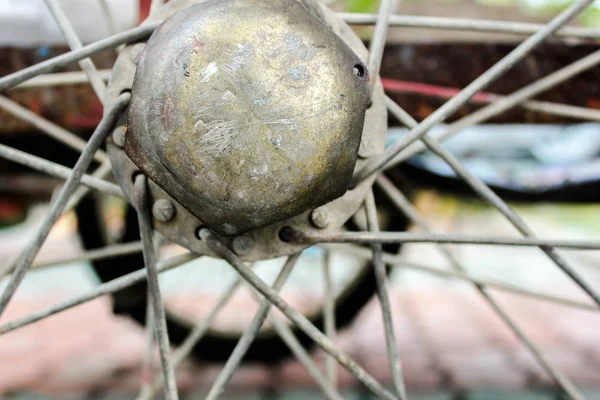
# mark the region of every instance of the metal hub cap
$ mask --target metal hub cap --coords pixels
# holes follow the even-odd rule
[[[224,236],[238,234],[286,219],[322,205],[344,194],[356,162],[368,98],[368,77],[363,62],[328,26],[303,4],[294,0],[228,0],[203,2],[176,13],[165,21],[149,40],[139,59],[133,87],[125,146],[126,153],[140,169],[208,227]]]
[[[133,176],[141,171],[149,177],[148,188],[152,205],[153,228],[169,239],[199,254],[213,254],[206,242],[197,238],[199,227],[208,227],[219,233],[220,239],[247,262],[297,253],[310,245],[280,240],[283,227],[337,231],[356,213],[371,188],[375,177],[368,178],[352,190],[345,190],[350,175],[364,166],[368,158],[383,151],[387,126],[387,114],[381,82],[377,78],[370,105],[366,110],[368,78],[364,64],[369,55],[362,42],[334,12],[311,0],[247,1],[171,0],[150,16],[143,24],[162,24],[148,42],[128,45],[119,53],[107,89],[107,107],[124,91],[133,91],[128,116],[120,121],[107,141],[107,149],[116,178],[132,205],[134,200]]]

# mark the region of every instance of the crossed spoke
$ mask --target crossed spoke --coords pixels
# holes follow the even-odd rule
[[[395,333],[394,333],[390,301],[388,290],[388,283],[386,269],[383,259],[383,251],[381,243],[372,243],[371,247],[373,254],[373,262],[375,270],[375,275],[377,287],[377,294],[381,308],[386,340],[390,368],[395,389],[400,399],[406,399],[404,380],[402,374],[402,370]],[[366,213],[368,230],[372,232],[378,232],[379,230],[375,200],[372,190],[367,195],[364,204]]]
[[[473,282],[474,286],[488,303],[512,330],[515,334],[530,351],[550,375],[571,398],[576,399],[583,399],[583,396],[565,374],[556,367],[516,324],[493,298],[487,290],[485,286],[478,282]],[[391,198],[394,203],[409,219],[426,232],[430,232],[431,229],[411,203],[388,181],[384,177],[379,177],[379,186],[383,188],[385,193]],[[462,265],[446,247],[440,246],[440,249],[454,270],[461,274],[465,274],[465,269]]]
[[[114,48],[120,45],[148,38],[152,33],[157,25],[144,25],[128,30],[84,46],[80,48],[50,59],[19,71],[0,78],[0,93],[15,86],[39,75],[56,71],[56,70],[72,63],[109,49]]]
[[[112,294],[131,286],[137,283],[142,282],[146,279],[146,269],[141,269],[136,271],[122,276],[118,278],[102,284],[88,292],[87,293],[70,298],[41,310],[33,312],[27,315],[4,324],[0,325],[0,335],[31,324],[53,315],[90,301],[108,294]],[[170,259],[157,263],[157,268],[158,272],[163,272],[171,269],[193,260],[199,256],[189,253],[170,258]]]
[[[572,399],[583,399],[582,395],[565,374],[555,366],[491,296],[488,286],[593,312],[599,312],[600,296],[554,249],[600,250],[600,240],[563,240],[538,238],[518,215],[486,185],[464,168],[453,155],[440,146],[439,141],[518,105],[531,110],[589,120],[600,120],[597,110],[532,100],[536,95],[600,64],[599,50],[507,96],[490,96],[490,104],[444,128],[441,134],[431,137],[427,132],[447,117],[521,60],[536,46],[548,37],[585,39],[600,38],[600,29],[561,27],[594,0],[579,0],[546,25],[447,18],[391,15],[395,8],[395,0],[382,0],[378,14],[339,14],[347,23],[375,25],[368,64],[371,75],[370,90],[378,76],[389,27],[422,27],[531,35],[505,57],[419,124],[388,97],[385,101],[389,111],[410,129],[409,133],[354,174],[352,186],[422,151],[428,149],[440,157],[485,200],[495,207],[523,234],[523,238],[490,237],[431,233],[426,222],[403,194],[383,174],[377,177],[376,183],[400,210],[423,230],[419,232],[379,232],[375,199],[371,191],[365,201],[368,232],[297,231],[286,227],[280,236],[287,241],[301,243],[352,243],[352,245],[326,245],[373,260],[378,297],[381,307],[394,393],[387,390],[335,344],[335,291],[331,275],[330,254],[326,253],[323,273],[326,289],[324,309],[326,335],[319,331],[307,318],[281,298],[279,292],[293,268],[300,254],[289,257],[272,287],[267,285],[235,254],[205,228],[199,231],[200,236],[214,252],[230,263],[240,276],[224,292],[208,316],[197,323],[180,347],[171,354],[164,307],[157,274],[198,257],[188,253],[162,262],[157,261],[153,242],[147,178],[140,174],[135,179],[135,195],[142,241],[85,252],[77,257],[32,265],[39,268],[81,260],[96,260],[143,251],[145,268],[103,284],[89,292],[0,325],[0,334],[14,330],[104,295],[114,293],[138,282],[148,280],[147,353],[142,368],[143,384],[137,400],[150,400],[163,385],[167,399],[178,399],[175,370],[207,332],[217,315],[244,281],[252,288],[252,294],[259,303],[259,308],[209,392],[207,399],[216,399],[221,395],[268,317],[274,329],[313,378],[328,399],[342,399],[336,388],[336,361],[377,396],[384,399],[406,398],[400,359],[393,328],[386,269],[386,265],[400,264],[404,267],[470,282],[527,348],[550,376]],[[66,181],[35,236],[12,265],[1,274],[11,273],[7,286],[0,296],[0,316],[5,309],[34,260],[55,222],[92,189],[123,198],[123,192],[118,186],[105,180],[111,171],[107,155],[99,148],[129,103],[130,94],[124,92],[106,114],[87,143],[72,133],[50,122],[6,97],[0,96],[0,107],[68,146],[82,152],[72,169],[0,144],[0,156]],[[594,300],[595,305],[530,290],[507,283],[470,276],[459,261],[443,244],[452,244],[538,247]],[[89,57],[101,51],[148,37],[157,26],[141,26],[83,46],[56,0],[45,0],[71,49],[68,53],[0,78],[0,93],[17,86],[28,87],[88,81],[103,102],[108,71],[98,71]],[[444,271],[424,265],[406,263],[397,256],[382,252],[382,243],[428,242],[437,244],[452,266],[453,271]],[[288,326],[270,310],[273,305],[328,354],[324,375]],[[152,377],[152,350],[158,344],[162,376]],[[73,62],[78,62],[84,73],[48,74]],[[99,1],[112,33],[117,31],[106,1]],[[85,174],[93,160],[103,163],[91,174]],[[165,1],[152,0],[151,13],[155,12]],[[367,243],[371,248],[355,246]]]
[[[421,139],[428,148],[446,162],[455,172],[459,176],[482,198],[504,215],[507,220],[527,239],[520,239],[521,243],[528,241],[536,242],[535,234],[522,218],[505,202],[483,182],[471,173],[459,162],[457,158],[448,151],[441,147],[439,143],[434,139],[424,134]],[[558,254],[551,247],[563,247],[559,242],[557,246],[552,245],[551,241],[545,241],[541,240],[539,244],[541,250],[580,287],[600,306],[600,295]],[[395,103],[390,102],[388,97],[387,105],[390,111],[395,115],[403,119],[411,126],[417,126],[417,122],[409,116]],[[519,245],[517,240],[513,245]],[[592,245],[590,248],[600,248]]]
[[[93,155],[100,146],[125,108],[129,104],[130,94],[126,93],[120,95],[112,108],[107,111],[104,117],[91,137],[60,192],[54,201],[36,234],[10,269],[14,271],[10,278],[7,286],[0,297],[0,315],[2,314],[40,249],[54,224],[62,214],[70,197],[78,187],[84,173],[90,165],[93,159]]]
[[[303,315],[292,307],[278,295],[277,291],[267,285],[230,250],[215,238],[209,230],[205,229],[200,229],[200,235],[201,239],[206,241],[213,251],[214,251],[226,260],[241,276],[284,314],[289,319],[316,343],[320,347],[335,358],[339,363],[351,373],[364,385],[376,395],[383,399],[396,399],[396,397],[386,389],[344,352],[340,349],[325,335],[321,332]]]
[[[432,127],[451,115],[477,93],[482,90],[525,57],[529,52],[594,1],[595,0],[579,0],[556,17],[541,29],[529,37],[501,60],[473,81],[459,93],[419,123],[404,137],[382,153],[374,158],[354,175],[352,187],[373,174],[383,169],[398,154],[412,143],[425,135]]]
[[[58,25],[71,50],[81,49],[83,45],[57,0],[44,0],[47,6]],[[78,61],[78,63],[88,78],[91,85],[101,102],[104,102],[106,87],[104,82],[90,57],[86,57]]]
[[[597,110],[546,102],[528,100],[566,81],[571,78],[596,66],[600,63],[600,50],[592,53],[518,90],[507,96],[497,96],[497,99],[490,104],[450,124],[434,137],[437,142],[448,138],[466,128],[485,121],[511,108],[521,104],[528,109],[576,118],[600,121],[600,115]],[[386,168],[390,168],[426,149],[426,144],[417,141],[395,156]],[[396,106],[392,99],[387,98],[386,103],[397,118],[404,124],[412,129],[416,128],[418,124],[403,110]]]

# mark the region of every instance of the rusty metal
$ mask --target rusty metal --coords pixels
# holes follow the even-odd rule
[[[175,208],[175,216],[166,223],[155,219],[153,223],[155,229],[167,238],[197,253],[204,254],[212,254],[206,243],[195,238],[199,227],[206,226],[206,222],[197,217],[154,181],[150,179],[148,183],[151,199],[169,199]],[[311,218],[312,208],[298,215],[245,233],[255,243],[250,252],[240,257],[247,261],[252,261],[294,254],[309,245],[299,243],[287,243],[279,240],[279,231],[286,225],[302,231],[314,227]],[[381,83],[377,81],[371,106],[366,110],[364,124],[368,129],[363,129],[361,141],[369,141],[368,149],[376,154],[383,150],[387,128],[387,115]],[[372,178],[325,205],[329,213],[330,220],[325,230],[338,230],[356,211],[362,203],[373,182]],[[131,49],[137,45],[139,49],[141,44],[132,44],[122,50],[114,66],[107,92],[107,100],[109,104],[122,92],[132,90],[136,68]],[[313,14],[317,16],[325,23],[357,54],[360,60],[366,60],[369,54],[362,42],[337,15],[320,4],[307,1]],[[133,189],[132,176],[140,170],[127,156],[124,151],[109,138],[107,145],[107,151],[111,160],[116,179],[131,203]],[[159,23],[175,13],[202,2],[202,0],[176,0],[169,2],[156,13],[149,17],[143,24],[152,25]],[[133,133],[132,125],[124,118],[116,129],[122,129],[127,124],[126,138]],[[233,246],[234,237],[220,237],[228,245]],[[269,198],[275,190],[274,186],[262,194],[264,198]],[[349,79],[357,79],[353,67],[349,72]],[[356,168],[364,165],[366,159],[358,158]],[[143,55],[139,63],[143,63]]]
[[[289,218],[326,203],[344,194],[356,162],[368,99],[368,74],[362,61],[343,41],[303,4],[295,0],[227,0],[219,2],[203,2],[181,11],[167,19],[150,39],[141,54],[134,80],[125,145],[126,153],[140,169],[208,227],[223,235],[235,235]]]

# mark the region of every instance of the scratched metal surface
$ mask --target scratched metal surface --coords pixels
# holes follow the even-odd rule
[[[172,16],[151,37],[138,63],[129,115],[126,152],[137,165],[172,196],[211,228],[224,235],[237,234],[297,215],[306,210],[317,207],[342,195],[354,168],[368,99],[366,68],[357,55],[328,27],[298,1],[231,0],[223,2],[202,2]]]
[[[165,199],[174,203],[176,210],[174,218],[166,222],[154,220],[154,228],[167,238],[199,254],[211,253],[204,242],[197,239],[194,232],[205,223],[179,204],[153,181],[149,180],[149,187],[153,199]],[[254,249],[243,258],[247,261],[252,261],[292,254],[303,249],[306,245],[288,243],[277,239],[279,230],[286,225],[300,230],[313,228],[310,209],[303,213],[245,234],[255,240]],[[383,150],[387,127],[387,114],[381,82],[377,80],[373,93],[372,104],[366,111],[361,143],[359,147],[359,158],[356,163],[356,169],[360,168],[366,161],[365,157]],[[327,229],[337,230],[353,215],[363,202],[364,197],[371,187],[375,177],[371,177],[344,195],[321,207],[326,209],[331,217]],[[144,42],[126,47],[122,50],[114,66],[107,92],[107,101],[109,105],[124,90],[130,90],[133,84],[136,64],[135,48],[144,47]],[[327,23],[336,34],[345,41],[362,60],[366,60],[368,56],[367,49],[353,31],[331,11],[313,2],[306,0],[312,11]],[[139,170],[120,147],[114,144],[109,136],[107,144],[107,150],[111,160],[116,178],[130,200],[131,198],[132,183],[131,176]],[[166,16],[196,4],[199,0],[179,0],[169,2],[162,8],[160,13],[156,13],[143,22],[159,24]],[[232,237],[223,237],[226,243],[230,243]],[[127,119],[123,118],[118,125],[125,125]]]

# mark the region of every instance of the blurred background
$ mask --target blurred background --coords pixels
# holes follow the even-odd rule
[[[552,381],[468,281],[451,274],[448,260],[436,245],[410,244],[388,251],[394,324],[410,399],[561,399]],[[600,237],[600,129],[598,113],[584,120],[545,114],[517,107],[446,141],[445,147],[514,206],[528,224],[546,238],[591,239]],[[145,346],[144,328],[127,315],[114,312],[115,300],[102,297],[0,337],[0,395],[9,399],[93,398],[110,399],[133,398],[138,391]],[[445,247],[466,269],[468,275],[485,282],[499,282],[569,299],[580,306],[570,307],[495,288],[490,291],[544,352],[592,399],[600,399],[600,315],[587,296],[538,249],[462,245]],[[515,48],[522,35],[411,28],[391,28],[380,74],[389,96],[420,122],[450,97]],[[15,115],[14,102],[86,138],[102,117],[102,106],[76,64],[60,72],[72,73],[73,85],[44,84],[16,87],[0,98],[0,142],[71,167],[78,154],[58,144]],[[403,191],[434,231],[494,236],[514,236],[518,233],[496,210],[483,203],[434,156],[424,152],[393,168],[388,175]],[[84,252],[78,232],[78,215],[70,212],[56,225],[34,264],[43,266],[28,274],[0,321],[5,322],[88,290],[102,283],[89,262],[61,263]],[[39,225],[60,182],[0,158],[0,270],[7,269]],[[67,51],[59,30],[42,0],[0,0],[0,77]],[[184,322],[205,319],[223,291],[235,278],[235,272],[224,263],[206,257],[161,275],[161,285],[170,311]],[[544,23],[572,2],[557,0],[403,0],[397,7],[396,14]],[[296,361],[247,362],[234,376],[226,398],[246,399],[269,398],[293,399],[320,398],[313,380]],[[450,123],[485,105],[485,96],[506,95],[598,49],[597,41],[548,41],[445,122]],[[148,15],[150,0],[110,0],[105,10],[97,0],[62,0],[61,5],[85,44],[136,26]],[[390,382],[379,304],[371,298],[337,335],[336,342],[378,379]],[[327,249],[316,247],[307,249],[282,292],[285,298],[307,315],[323,307],[325,291],[322,267]],[[581,106],[600,112],[600,69],[594,68],[539,96],[537,100]],[[212,327],[213,335],[236,336],[249,323],[257,307],[248,289],[244,287],[227,303]],[[220,362],[188,360],[177,374],[186,397],[201,398],[219,372]],[[352,282],[366,258],[341,246],[328,247],[335,285],[339,290]],[[600,259],[594,251],[560,252],[594,288],[600,288]],[[124,230],[125,210],[119,199],[104,199],[102,217],[110,232]],[[325,4],[340,12],[377,13],[377,0],[328,0]],[[339,383],[349,398],[369,398],[350,375],[339,367]],[[589,8],[570,25],[600,29],[600,5]],[[284,260],[263,261],[255,267],[260,276],[272,282]],[[117,53],[109,50],[92,58],[106,80]],[[400,215],[384,212],[381,218],[396,229],[419,230]],[[391,117],[388,145],[408,132]],[[178,254],[184,250],[174,245],[164,245],[160,257]],[[373,32],[371,27],[354,27],[366,43]],[[311,351],[320,366],[326,361],[322,351]]]

